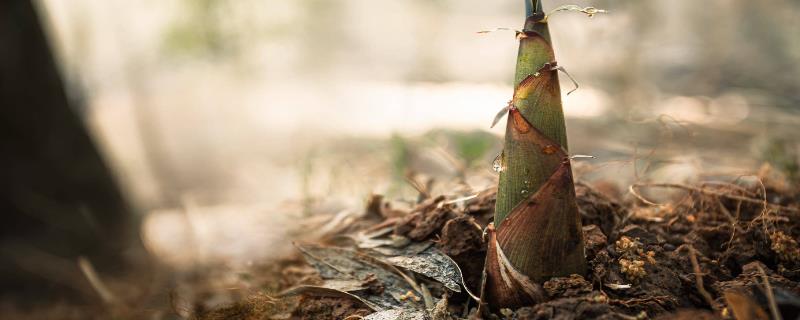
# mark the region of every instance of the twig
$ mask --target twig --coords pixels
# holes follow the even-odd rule
[[[466,174],[467,164],[463,161],[454,156],[443,147],[439,145],[437,148],[433,149],[434,153],[438,153],[444,159],[452,164],[454,168],[462,179]]]
[[[649,297],[641,298],[634,298],[622,300],[620,299],[609,299],[608,303],[613,304],[620,305],[626,307],[631,307],[639,304],[653,301],[659,304],[659,305],[663,305],[662,302],[667,301],[674,301],[675,299],[665,295],[658,296]]]
[[[760,178],[756,177],[761,187],[762,191],[763,199],[762,204],[763,202],[763,208],[761,212],[757,218],[752,220],[751,222],[751,226],[755,221],[759,219],[764,220],[762,223],[763,230],[766,236],[769,234],[767,227],[766,220],[764,219],[769,212],[768,209],[767,193],[766,188],[763,182]]]
[[[432,296],[429,290],[426,285],[423,282],[420,286],[421,290],[421,293],[423,297],[426,310],[431,310],[434,308],[434,304]]]
[[[382,229],[388,228],[390,232],[395,224],[396,225],[400,220],[399,218],[395,217],[393,218],[389,218],[378,224],[370,227],[365,230],[364,231],[368,233],[375,231],[379,231]]]
[[[663,204],[658,203],[651,201],[647,199],[639,193],[637,189],[635,184],[629,186],[629,192],[636,198],[644,203],[648,205],[655,206],[663,206]]]
[[[486,34],[499,31],[514,31],[517,33],[522,33],[523,31],[517,29],[506,27],[496,27],[496,28],[478,31],[475,33],[480,34]]]
[[[624,320],[637,320],[644,319],[648,318],[647,315],[646,311],[641,311],[638,315],[634,316],[632,316],[625,314],[621,313],[617,313],[614,315],[621,318]]]
[[[756,196],[757,194],[739,185],[737,185],[733,183],[718,181],[705,181],[700,184],[704,187],[707,185],[726,187],[737,190],[743,193],[753,195],[751,196]]]
[[[398,268],[393,265],[386,263],[385,262],[385,267],[389,268],[399,275],[415,290],[419,293],[421,294],[422,290],[417,282],[414,280],[413,275],[410,276]],[[381,262],[383,261],[378,261]]]
[[[764,282],[765,291],[767,297],[770,310],[773,320],[782,320],[782,317],[778,310],[774,295],[768,278],[765,272],[761,266],[757,264],[756,266],[760,273]]]
[[[488,310],[488,305],[486,301],[487,269],[487,265],[489,260],[487,255],[484,265],[481,277],[479,298],[477,301],[478,305],[476,313],[479,317],[490,312]],[[486,237],[486,231],[484,231],[484,240]]]
[[[793,208],[770,203],[766,200],[766,196],[762,199],[758,199],[708,190],[704,188],[700,188],[683,184],[669,183],[635,183],[628,188],[635,197],[647,204],[657,206],[662,206],[663,204],[656,203],[648,200],[639,194],[637,188],[644,187],[652,187],[665,188],[680,189],[697,192],[706,195],[726,198],[754,204],[759,204],[776,209],[797,213],[799,213],[800,209]]]
[[[717,199],[718,204],[721,212],[728,218],[731,224],[732,228],[731,234],[728,242],[726,246],[726,253],[730,248],[734,240],[737,233],[741,229],[738,225],[738,221],[740,213],[741,202],[737,202],[737,213],[735,217],[731,214],[731,212]]]
[[[429,184],[433,181],[431,180],[424,182],[417,180],[417,175],[411,172],[407,172],[404,178],[406,182],[414,189],[419,193],[418,202],[420,202],[431,197],[431,194],[429,188]],[[457,170],[463,170],[458,168],[457,168]]]
[[[471,200],[475,198],[480,194],[478,193],[467,196],[461,197],[455,199],[449,200],[444,202],[445,205],[455,204],[461,202],[463,202]]]
[[[78,258],[78,264],[80,269],[92,287],[98,294],[105,304],[113,304],[117,300],[115,296],[102,281],[90,261],[85,257],[82,256]]]
[[[639,159],[638,153],[639,149],[638,142],[634,147],[633,155],[631,161],[630,159],[633,169],[634,177],[638,182],[640,179],[639,172],[637,162]],[[647,161],[647,165],[642,172],[642,174],[647,173],[652,162],[651,159],[655,153],[658,147],[654,147],[656,148],[651,149],[649,153],[645,156],[642,159]]]
[[[698,291],[704,299],[716,313],[717,309],[713,301],[711,294],[705,289],[702,277],[702,272],[699,265],[696,255],[696,251],[693,246],[689,245],[688,247],[690,255],[689,254],[690,259],[693,269],[695,275],[696,287]]]

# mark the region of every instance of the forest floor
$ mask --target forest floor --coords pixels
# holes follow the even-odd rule
[[[494,214],[495,190],[489,189],[470,197],[452,199],[422,195],[418,204],[409,211],[395,209],[382,196],[373,196],[359,218],[346,221],[334,218],[309,228],[329,230],[326,236],[310,244],[296,244],[298,254],[262,268],[249,279],[259,290],[235,303],[210,310],[196,304],[192,313],[199,319],[358,319],[583,319],[588,318],[621,319],[671,318],[676,319],[773,319],[797,319],[800,315],[800,193],[783,182],[762,177],[755,184],[709,183],[698,185],[669,184],[633,185],[629,199],[622,202],[619,191],[601,184],[594,186],[578,183],[576,187],[589,269],[586,274],[552,279],[542,284],[549,300],[517,310],[478,308],[486,246],[483,231]],[[680,190],[672,201],[657,205],[641,194],[665,189]]]
[[[448,197],[431,195],[423,189],[415,205],[406,207],[375,194],[357,214],[312,215],[300,222],[294,253],[270,263],[254,265],[245,273],[209,265],[176,277],[174,273],[137,275],[136,286],[129,281],[108,284],[119,300],[96,306],[75,308],[65,304],[17,314],[14,319],[271,319],[352,319],[379,320],[408,319],[683,319],[800,319],[800,190],[764,171],[756,179],[696,184],[635,184],[625,193],[609,184],[576,183],[577,202],[582,219],[588,269],[585,274],[551,279],[541,285],[548,301],[515,310],[480,307],[479,299],[486,249],[484,231],[494,215],[496,189]],[[672,193],[670,201],[656,203],[648,197]],[[0,305],[5,315],[16,314],[13,308]]]

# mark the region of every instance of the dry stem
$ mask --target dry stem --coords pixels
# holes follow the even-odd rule
[[[770,203],[765,199],[759,199],[709,190],[705,188],[700,188],[684,184],[668,183],[635,183],[630,186],[629,190],[632,195],[641,201],[649,205],[658,206],[663,206],[664,204],[657,203],[647,199],[639,193],[638,188],[643,187],[653,187],[664,188],[681,189],[700,193],[706,195],[726,198],[754,204],[760,204],[770,208],[796,213],[800,213],[800,209],[783,206],[776,204]]]
[[[698,262],[696,255],[696,251],[693,246],[689,245],[688,247],[690,260],[692,265],[695,276],[696,286],[698,291],[711,308],[718,311],[715,305],[712,297],[710,293],[705,289],[702,277],[703,275]]]

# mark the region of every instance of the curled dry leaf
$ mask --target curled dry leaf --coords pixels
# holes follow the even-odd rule
[[[436,248],[432,246],[423,252],[415,255],[405,255],[390,257],[385,260],[392,264],[432,278],[440,282],[449,289],[455,292],[461,292],[460,286],[461,280],[461,273],[457,265],[450,258],[443,254]]]
[[[348,235],[346,237],[351,239],[355,242],[357,247],[363,249],[375,248],[383,246],[396,247],[404,247],[410,243],[410,239],[404,236],[391,234],[386,238],[379,238],[388,234],[394,230],[394,226],[390,226],[371,232],[360,231],[354,234]]]
[[[422,305],[411,299],[402,298],[409,292],[413,292],[418,295],[420,294],[416,286],[396,268],[370,256],[349,249],[319,246],[315,245],[297,245],[298,249],[302,252],[309,264],[314,267],[325,281],[322,285],[290,289],[288,293],[329,294],[338,294],[356,298],[375,311],[407,308],[422,309]],[[357,281],[361,284],[356,284],[351,281]]]
[[[430,242],[422,242],[413,244],[401,249],[393,248],[376,248],[376,251],[383,255],[381,259],[391,264],[414,272],[428,277],[440,282],[448,289],[455,292],[462,292],[460,287],[464,282],[462,272],[457,264],[448,256],[443,253]],[[468,293],[476,299],[478,297],[467,290]]]

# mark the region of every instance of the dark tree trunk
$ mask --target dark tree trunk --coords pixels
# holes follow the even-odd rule
[[[76,260],[78,256],[88,256],[96,265],[117,266],[123,250],[130,244],[132,216],[109,170],[88,133],[84,123],[68,100],[65,87],[51,51],[36,9],[31,0],[1,0],[0,5],[0,281],[4,282],[3,291],[30,286],[31,282],[45,283],[75,289],[85,289],[86,282],[78,270]]]

